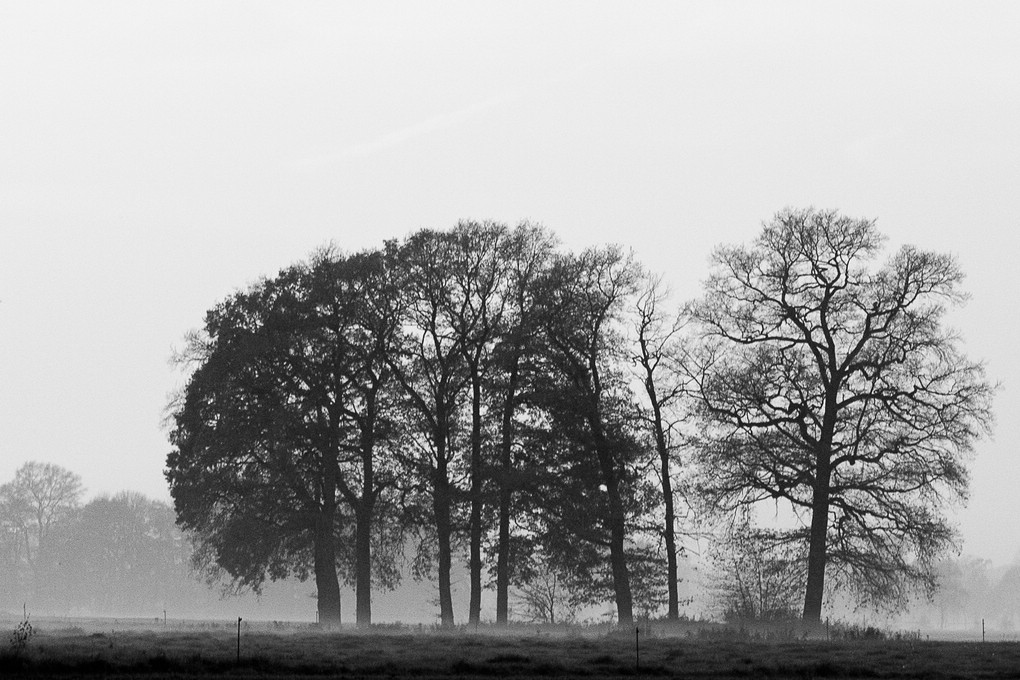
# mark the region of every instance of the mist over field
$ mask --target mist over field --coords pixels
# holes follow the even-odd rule
[[[241,617],[248,621],[310,623],[317,621],[314,582],[291,579],[268,583],[261,594],[232,590],[227,579],[212,580],[194,568],[190,543],[174,525],[171,507],[129,491],[115,496],[101,496],[85,503],[77,512],[73,530],[57,521],[52,528],[55,546],[32,560],[40,571],[37,583],[20,547],[9,540],[1,544],[0,619],[12,625],[27,613],[34,620],[66,619],[71,626],[74,619],[121,619],[158,625],[200,621],[229,622]],[[942,586],[931,603],[917,598],[906,611],[890,615],[834,605],[830,618],[895,630],[919,630],[933,638],[962,639],[979,637],[983,619],[989,635],[999,639],[1020,639],[1020,560],[1007,564],[995,564],[977,556],[948,557],[940,569]],[[373,594],[374,623],[434,626],[439,623],[435,583],[415,579],[406,563],[402,580],[396,590],[380,590]],[[685,604],[681,616],[690,620],[725,621],[726,599],[713,580],[709,565],[693,556],[682,563],[680,591]],[[524,593],[516,590],[511,602],[511,619],[514,623],[548,625],[550,620],[528,603]],[[566,621],[587,626],[614,623],[613,604],[576,609]],[[468,601],[465,564],[460,563],[454,571],[454,601],[459,623],[463,624]],[[342,622],[346,627],[354,624],[354,591],[349,586],[342,591]],[[494,619],[494,593],[489,589],[482,598],[482,623],[489,626]],[[661,620],[663,611],[644,612],[650,621]],[[5,536],[14,535],[8,522]]]

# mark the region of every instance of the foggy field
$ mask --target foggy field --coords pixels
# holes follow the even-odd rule
[[[4,621],[0,671],[1,677],[106,676],[163,678],[208,675],[298,677],[304,676],[469,678],[474,677],[613,677],[643,675],[705,678],[786,677],[897,678],[984,678],[1017,677],[1020,672],[1020,642],[957,642],[916,640],[758,640],[721,628],[684,628],[641,633],[636,659],[634,630],[607,633],[606,627],[547,632],[521,625],[502,635],[483,629],[478,633],[446,633],[430,628],[378,627],[369,632],[324,632],[309,626],[266,622],[242,623],[240,657],[238,664],[236,622],[157,623],[153,620],[44,620],[37,625],[35,635],[20,652],[8,640],[14,625]]]

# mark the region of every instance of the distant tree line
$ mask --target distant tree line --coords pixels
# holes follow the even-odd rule
[[[177,526],[172,507],[130,492],[100,497],[83,504],[81,479],[72,472],[50,463],[29,462],[19,467],[13,480],[0,486],[0,560],[3,566],[0,581],[0,608],[20,612],[22,607],[54,613],[128,613],[144,609],[157,613],[169,602],[179,602],[182,588],[198,592],[202,587],[190,575],[191,543]]]
[[[1016,561],[1004,567],[994,568],[988,560],[970,556],[956,558],[945,558],[938,565],[939,590],[931,600],[914,603],[911,609],[912,616],[922,625],[940,628],[961,628],[978,629],[984,620],[988,629],[998,632],[1020,630],[1020,564]]]
[[[155,617],[168,616],[170,620],[218,616],[228,605],[232,614],[257,611],[251,602],[223,604],[223,595],[229,591],[229,583],[211,582],[194,569],[195,549],[190,537],[176,525],[176,516],[171,504],[128,491],[83,500],[84,490],[78,475],[55,464],[31,461],[18,468],[13,479],[0,484],[0,613],[33,615]],[[308,616],[308,593],[285,587],[273,593],[269,601],[262,603],[267,614],[282,619]]]
[[[371,623],[371,589],[395,585],[406,545],[415,575],[436,579],[441,624],[454,625],[451,574],[454,559],[465,559],[469,575],[468,623],[479,622],[483,588],[496,589],[496,623],[508,622],[511,588],[552,582],[575,606],[612,601],[620,624],[665,605],[667,617],[678,617],[677,560],[682,548],[677,507],[691,507],[731,536],[773,540],[770,554],[793,560],[805,619],[818,622],[826,589],[852,590],[866,604],[903,603],[914,586],[934,587],[937,557],[953,544],[953,530],[940,511],[945,501],[966,495],[968,455],[991,421],[991,392],[980,365],[961,355],[958,338],[941,326],[944,309],[962,299],[960,272],[953,258],[906,247],[875,268],[883,239],[872,222],[814,210],[786,210],[767,223],[753,245],[717,248],[703,298],[682,306],[671,303],[666,286],[617,245],[568,252],[540,225],[463,222],[448,231],[423,230],[359,254],[328,248],[217,303],[180,353],[191,377],[174,402],[166,473],[180,526],[190,532],[206,566],[251,589],[283,577],[315,578],[320,622],[338,621],[340,581],[355,586],[358,624]],[[753,534],[754,510],[766,502],[781,508],[788,527]]]

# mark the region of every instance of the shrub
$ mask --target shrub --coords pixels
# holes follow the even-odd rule
[[[23,621],[19,623],[10,636],[10,642],[16,653],[21,653],[25,648],[34,635],[35,631],[27,616]]]

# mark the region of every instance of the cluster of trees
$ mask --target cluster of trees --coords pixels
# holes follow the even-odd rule
[[[12,480],[0,485],[0,612],[53,615],[153,617],[167,615],[172,619],[261,615],[277,618],[307,618],[309,603],[306,589],[284,584],[259,602],[233,600],[226,611],[223,596],[230,584],[206,581],[193,568],[195,553],[191,540],[177,525],[172,505],[129,491],[84,500],[80,476],[53,463],[27,462],[17,470]]]
[[[51,463],[28,462],[18,469],[13,480],[0,486],[0,606],[12,611],[31,604],[33,611],[111,613],[137,611],[139,607],[158,612],[168,601],[179,598],[182,586],[198,591],[190,572],[191,544],[176,525],[172,507],[126,491],[115,496],[102,496],[82,504],[83,489],[79,475]]]
[[[915,625],[943,628],[978,628],[984,620],[990,629],[1016,631],[1020,626],[1020,562],[1015,561],[1006,567],[995,568],[989,560],[968,556],[956,558],[946,558],[939,563],[938,570],[940,588],[931,600],[914,603],[910,611]]]
[[[940,510],[945,500],[966,494],[966,458],[991,421],[991,387],[942,324],[945,307],[960,300],[961,273],[952,258],[906,247],[875,269],[882,239],[872,222],[811,209],[778,213],[751,246],[719,248],[701,300],[673,307],[661,281],[617,246],[565,252],[542,226],[465,222],[448,231],[423,230],[354,255],[329,248],[229,297],[207,313],[204,327],[190,335],[180,358],[193,372],[174,404],[166,473],[180,525],[192,533],[206,565],[253,589],[289,575],[316,580],[320,622],[338,620],[340,578],[356,586],[358,624],[370,624],[372,584],[394,585],[403,548],[413,536],[415,574],[436,578],[442,625],[454,624],[450,572],[455,556],[465,555],[469,576],[468,623],[479,622],[483,587],[495,585],[497,623],[507,622],[511,588],[546,583],[569,595],[570,606],[613,600],[621,625],[665,603],[668,617],[677,617],[678,500],[744,533],[756,507],[772,502],[787,515],[789,528],[764,534],[800,557],[805,619],[818,621],[826,585],[853,588],[866,603],[900,602],[914,585],[934,584],[934,561],[954,537]]]

